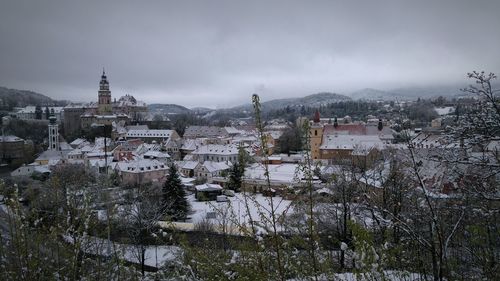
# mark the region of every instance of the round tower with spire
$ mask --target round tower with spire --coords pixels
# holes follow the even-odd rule
[[[103,70],[103,71],[99,85],[98,98],[98,114],[103,115],[111,114],[112,112],[111,97],[111,92],[109,88],[109,83],[106,75],[104,69]]]

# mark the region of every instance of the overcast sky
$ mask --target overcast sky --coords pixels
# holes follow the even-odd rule
[[[473,69],[500,73],[500,0],[394,1],[235,1],[38,1],[2,0],[0,4],[0,85],[12,88],[35,90],[54,98],[81,101],[96,100],[100,76],[103,66],[107,72],[113,97],[130,94],[149,103],[173,103],[189,106],[222,107],[250,102],[251,93],[258,92],[263,100],[302,96],[323,91],[345,93],[364,88],[388,89],[409,86],[466,83],[465,74]]]

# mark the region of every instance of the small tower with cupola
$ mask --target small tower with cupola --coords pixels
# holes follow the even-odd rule
[[[59,150],[60,146],[59,145],[59,133],[58,128],[57,119],[54,114],[54,109],[51,109],[51,112],[49,118],[49,123],[48,127],[49,133],[49,145],[48,150]]]
[[[110,89],[109,88],[109,83],[106,75],[104,69],[103,70],[103,71],[99,85],[98,98],[98,114],[103,115],[105,115],[112,114],[111,93]]]

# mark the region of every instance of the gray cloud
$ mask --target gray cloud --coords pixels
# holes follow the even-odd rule
[[[0,85],[39,91],[55,98],[87,101],[95,100],[101,66],[106,68],[114,97],[129,93],[148,102],[175,103],[190,106],[225,106],[248,102],[253,91],[260,93],[263,99],[299,96],[320,91],[347,92],[367,87],[388,88],[415,85],[466,83],[464,73],[476,69],[499,72],[500,18],[500,1],[447,1],[12,1],[0,4]]]

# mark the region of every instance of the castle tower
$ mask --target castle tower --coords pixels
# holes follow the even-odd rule
[[[104,69],[103,68],[103,73],[101,77],[101,80],[99,84],[98,99],[98,114],[103,115],[107,115],[112,113],[111,96],[111,92],[109,89],[109,83],[106,76]]]
[[[54,111],[52,108],[49,118],[49,123],[48,127],[49,131],[49,145],[48,150],[58,150],[60,149],[59,142],[59,133],[58,128],[57,119],[54,115]]]
[[[320,122],[320,115],[318,109],[315,113],[312,124],[310,128],[310,137],[311,155],[312,159],[319,159],[321,158],[320,151],[320,147],[322,142],[323,132],[323,126]]]

